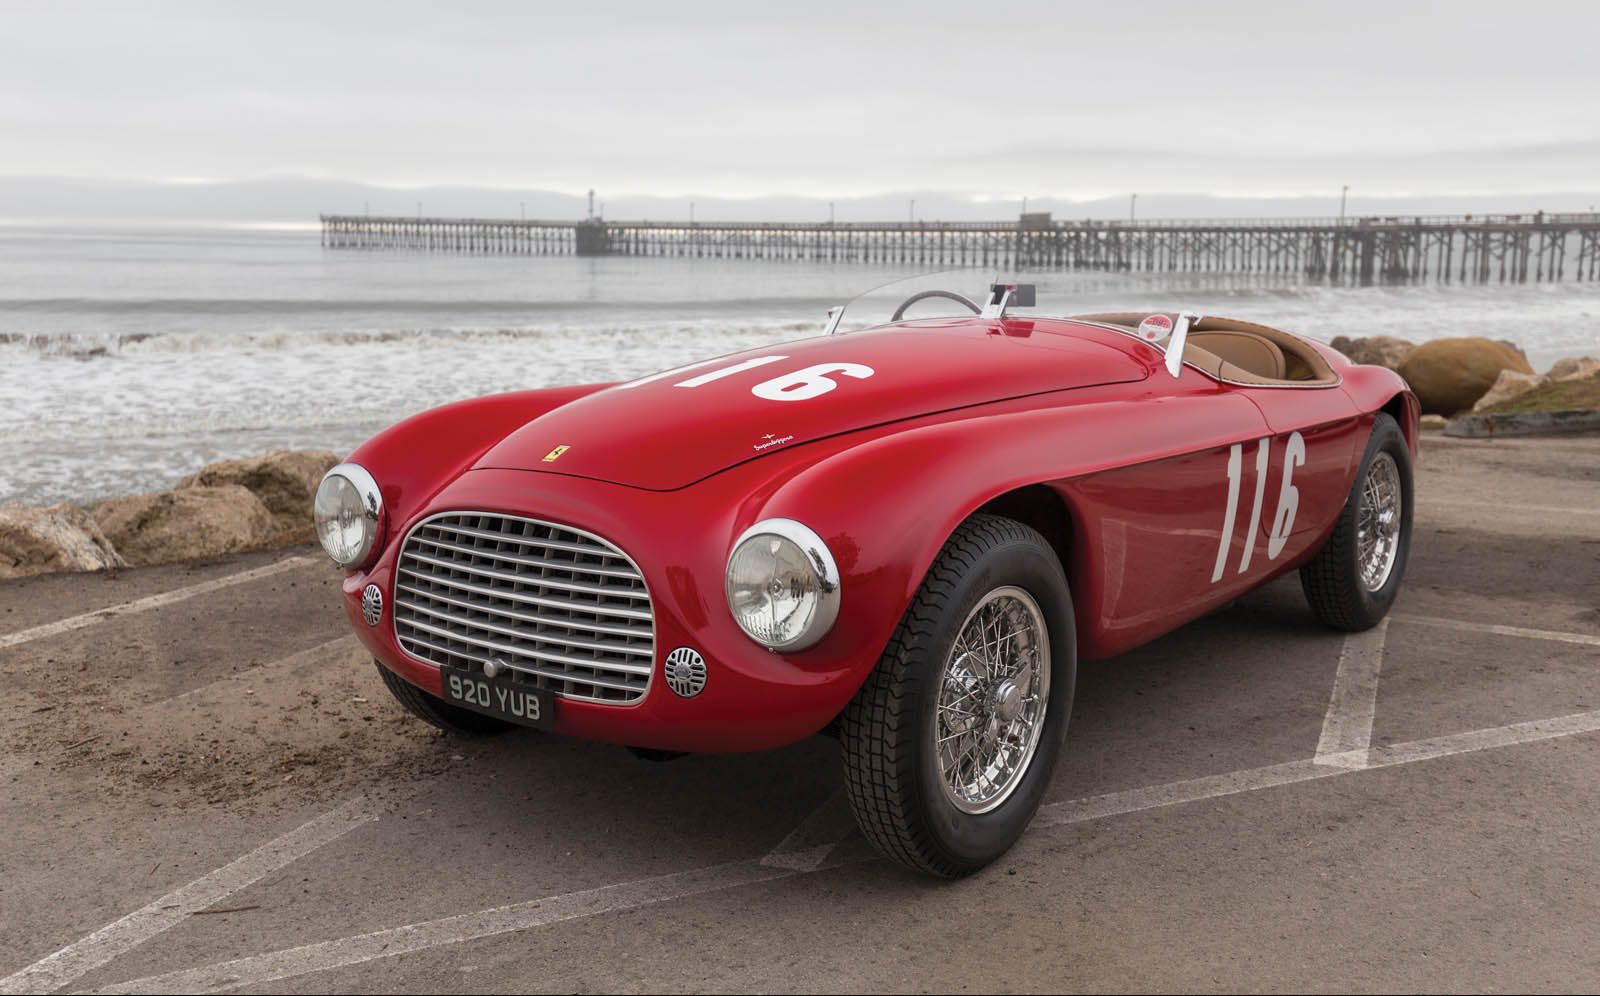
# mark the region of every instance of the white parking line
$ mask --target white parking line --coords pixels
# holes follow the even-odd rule
[[[0,994],[51,992],[66,985],[189,918],[192,913],[203,910],[358,827],[375,820],[364,800],[355,800],[314,819],[210,873],[158,899],[0,981]]]
[[[1041,808],[1033,823],[1034,827],[1071,824],[1290,784],[1444,757],[1600,731],[1600,709],[1552,719],[1532,721],[1370,749],[1367,767],[1361,769],[1322,764],[1309,759],[1058,803]]]
[[[840,843],[855,832],[855,822],[843,789],[835,792],[804,821],[759,862],[763,865],[803,872],[814,871],[821,867]]]
[[[797,871],[765,866],[755,861],[739,861],[621,884],[576,892],[233,960],[219,964],[145,978],[90,991],[94,993],[188,993],[215,992],[284,979],[438,947],[615,911],[624,911],[700,894],[798,875]]]
[[[692,896],[797,876],[806,872],[742,860],[693,871],[556,896],[236,959],[218,964],[137,979],[93,990],[98,993],[177,993],[225,991],[353,965],[384,958],[610,912],[620,912]],[[1595,711],[1371,749],[1368,768],[1358,769],[1318,763],[1309,759],[1043,806],[1032,823],[1035,828],[1060,826],[1275,787],[1443,757],[1600,731],[1600,709]]]
[[[1348,634],[1343,643],[1334,685],[1314,759],[1315,763],[1357,768],[1366,767],[1374,720],[1379,679],[1389,619],[1385,618],[1369,631]]]
[[[1600,647],[1600,636],[1571,632],[1542,630],[1495,624],[1469,622],[1438,617],[1400,613],[1390,613],[1389,620],[1466,631],[1575,644],[1575,645]]]
[[[320,556],[304,555],[282,560],[253,569],[86,613],[0,636],[0,650],[79,629],[110,619],[159,608],[227,587],[259,579],[323,560]]]
[[[1424,509],[1436,505],[1492,509],[1503,511],[1508,507],[1508,502],[1483,501],[1454,498],[1431,497],[1427,495],[1419,495],[1417,504],[1419,508]],[[1529,505],[1517,502],[1515,506],[1517,513],[1538,512],[1560,515],[1600,515],[1600,508],[1592,507],[1576,507],[1537,505]]]

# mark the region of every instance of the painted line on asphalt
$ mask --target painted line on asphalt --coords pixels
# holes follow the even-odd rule
[[[1424,510],[1430,506],[1436,505],[1492,509],[1504,512],[1511,506],[1509,502],[1480,501],[1468,499],[1448,498],[1432,498],[1422,494],[1418,499],[1418,508]],[[1600,515],[1600,508],[1590,507],[1575,507],[1540,505],[1528,505],[1517,502],[1514,507],[1517,512],[1538,512],[1563,515]]]
[[[222,991],[359,964],[385,958],[611,912],[627,911],[691,896],[800,875],[798,871],[772,867],[746,860],[555,896],[237,959],[228,962],[139,979],[90,991],[94,993],[193,993]]]
[[[830,796],[793,831],[758,863],[766,866],[802,872],[816,871],[825,863],[838,845],[854,833],[856,825],[844,791],[840,789]]]
[[[165,699],[159,700],[143,708],[154,708],[174,704],[209,691],[216,691],[222,686],[232,684],[247,684],[271,680],[271,672],[281,669],[291,669],[303,663],[317,663],[330,654],[350,650],[357,650],[362,646],[358,637],[353,634],[346,634],[294,654],[238,672],[234,672],[212,681]]]
[[[0,649],[54,636],[122,616],[139,613],[177,603],[204,594],[273,575],[322,560],[320,556],[304,555],[289,558],[238,573],[97,610],[0,636]]]
[[[1316,763],[1361,769],[1367,765],[1375,714],[1378,686],[1389,620],[1385,618],[1370,630],[1346,635],[1343,643],[1333,689],[1314,757]]]
[[[229,864],[167,894],[1,980],[0,994],[50,992],[65,986],[188,919],[193,912],[206,909],[315,850],[376,819],[366,799],[356,799],[322,815],[240,857]]]
[[[1354,768],[1325,764],[1308,759],[1046,805],[1034,819],[1033,826],[1060,826],[1227,796],[1279,786],[1451,756],[1561,738],[1600,731],[1600,709],[1551,719],[1532,721],[1370,749],[1366,768]]]
[[[92,991],[96,993],[186,993],[215,992],[268,983],[453,944],[750,885],[800,876],[806,872],[750,861],[743,861],[546,898],[240,958],[217,964],[136,979]],[[1035,829],[1060,826],[1438,758],[1600,731],[1600,710],[1371,749],[1369,766],[1360,769],[1321,764],[1309,759],[1043,806],[1032,823]]]
[[[1498,624],[1480,623],[1456,620],[1446,618],[1404,613],[1391,613],[1388,618],[1395,621],[1466,631],[1557,642],[1561,642],[1584,646],[1600,647],[1600,636],[1571,632],[1534,629]]]

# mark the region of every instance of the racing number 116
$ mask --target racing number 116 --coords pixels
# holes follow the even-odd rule
[[[1275,560],[1286,544],[1292,530],[1298,507],[1298,492],[1292,482],[1293,470],[1305,463],[1306,453],[1304,439],[1298,431],[1289,436],[1286,444],[1278,503],[1268,540],[1266,553],[1269,560]],[[1223,575],[1234,533],[1242,480],[1242,464],[1243,444],[1235,443],[1231,447],[1227,470],[1230,490],[1211,582],[1216,583]],[[1250,565],[1260,523],[1270,451],[1270,437],[1264,437],[1256,441],[1255,460],[1255,487],[1247,537],[1237,569],[1238,574],[1246,572]]]

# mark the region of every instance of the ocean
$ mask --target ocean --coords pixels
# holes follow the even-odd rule
[[[382,427],[423,409],[480,394],[556,384],[616,380],[740,349],[816,335],[830,306],[916,270],[902,266],[720,260],[500,257],[324,251],[316,230],[148,228],[50,230],[0,227],[0,503],[46,504],[160,490],[207,462],[282,447],[350,450]],[[1065,311],[1188,310],[1258,321],[1314,336],[1392,334],[1419,341],[1448,335],[1482,335],[1519,342],[1537,371],[1565,355],[1600,353],[1600,284],[1340,287],[1205,274],[1150,275],[1049,274],[1047,300]],[[960,289],[977,296],[992,275],[972,270],[952,278]]]

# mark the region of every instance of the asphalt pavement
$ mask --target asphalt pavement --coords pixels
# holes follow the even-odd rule
[[[0,992],[974,991],[1593,990],[1600,966],[1600,435],[1556,439],[1424,440],[1414,541],[1404,590],[1384,627],[1352,638],[1316,626],[1291,575],[1130,655],[1083,665],[1067,750],[1036,824],[1002,862],[963,882],[931,882],[876,857],[851,829],[835,744],[822,736],[773,753],[642,762],[619,748],[523,732],[472,742],[436,735],[399,712],[345,628],[333,566],[307,548],[103,576],[49,576],[0,585]]]

